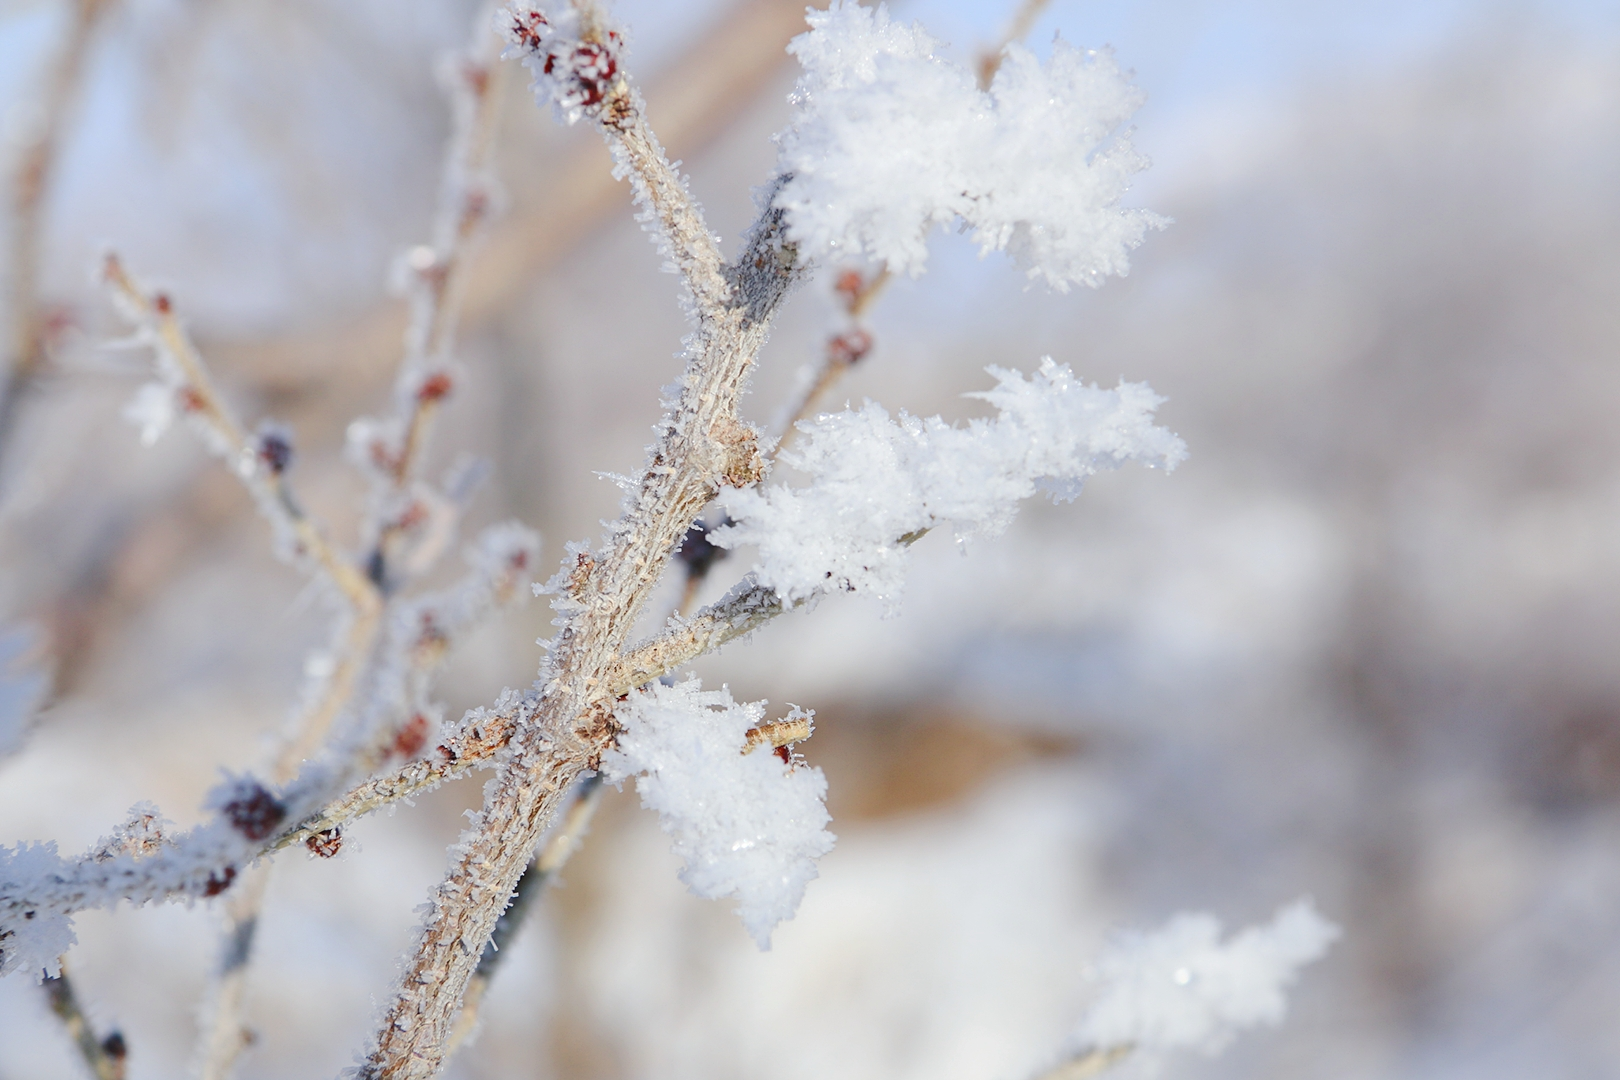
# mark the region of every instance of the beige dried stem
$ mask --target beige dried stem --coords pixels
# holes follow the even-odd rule
[[[0,378],[0,462],[4,461],[12,440],[22,403],[48,360],[49,320],[39,297],[43,210],[65,133],[82,92],[89,57],[97,28],[115,0],[71,0],[71,21],[64,41],[48,74],[36,126],[20,150],[13,186],[11,251],[10,255],[11,335]]]

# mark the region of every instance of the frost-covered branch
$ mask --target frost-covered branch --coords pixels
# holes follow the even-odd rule
[[[560,625],[542,676],[534,723],[520,726],[477,820],[454,855],[449,875],[436,891],[419,946],[366,1058],[365,1075],[395,1078],[432,1076],[438,1069],[475,964],[544,829],[575,779],[610,747],[616,727],[607,715],[580,725],[609,675],[643,606],[692,521],[721,486],[754,482],[762,471],[755,432],[737,417],[738,397],[776,309],[799,274],[795,252],[783,237],[780,211],[766,209],[735,264],[722,268],[708,228],[640,116],[639,103],[619,65],[612,38],[590,5],[560,13],[527,8],[513,12],[511,27],[519,48],[540,71],[541,89],[563,109],[595,121],[631,177],[643,216],[680,269],[692,297],[697,330],[688,340],[686,366],[640,480],[599,553],[576,547],[553,583]]]
[[[561,822],[546,839],[518,882],[510,903],[499,919],[469,984],[461,1011],[446,1049],[452,1052],[470,1037],[477,1028],[482,1000],[510,945],[535,903],[566,865],[583,840],[601,800],[602,790],[601,773],[596,773],[581,781]]]
[[[791,605],[830,590],[867,592],[892,601],[900,593],[910,539],[939,526],[950,526],[959,540],[997,534],[1007,526],[1021,501],[1043,491],[1060,500],[1076,498],[1086,477],[1131,461],[1172,469],[1186,455],[1182,440],[1151,422],[1160,398],[1144,385],[1124,383],[1110,391],[1080,383],[1068,368],[1047,358],[1033,377],[1000,368],[989,369],[999,386],[974,395],[1000,408],[998,417],[954,428],[937,417],[921,419],[902,413],[896,420],[875,403],[801,424],[805,439],[784,459],[813,478],[805,487],[772,486],[731,492],[724,499],[734,523],[715,532],[714,541],[724,546],[758,545],[755,580]]]
[[[753,631],[787,609],[774,590],[749,577],[721,600],[688,618],[674,618],[664,633],[627,654],[610,675],[607,685],[610,692],[622,693],[674,671],[695,659]]]
[[[732,297],[718,245],[683,179],[669,161],[646,120],[644,102],[622,68],[623,34],[595,0],[577,0],[567,5],[520,2],[508,10],[506,28],[515,51],[536,75],[536,91],[549,98],[569,124],[586,117],[598,126],[613,153],[617,177],[630,179],[642,220],[656,235],[660,250],[680,274],[689,296],[700,336],[709,334],[708,321],[723,317]]]
[[[164,292],[148,292],[131,275],[117,256],[110,253],[103,262],[103,276],[120,308],[137,327],[136,340],[153,348],[157,358],[157,381],[144,385],[126,414],[142,427],[142,441],[149,446],[159,438],[178,414],[196,423],[207,446],[244,484],[275,531],[278,552],[293,561],[312,563],[357,610],[377,606],[376,591],[361,573],[333,547],[295,499],[286,475],[294,451],[289,434],[277,425],[264,425],[256,435],[250,435],[218,392],[203,361],[182,326],[171,298]]]
[[[411,313],[405,336],[405,353],[394,382],[395,415],[385,420],[359,419],[349,427],[350,453],[372,481],[371,507],[364,533],[371,553],[367,561],[368,574],[386,591],[399,585],[401,548],[422,512],[411,508],[435,501],[414,483],[426,450],[435,418],[462,379],[452,351],[465,291],[469,257],[502,198],[493,165],[495,128],[509,68],[499,61],[504,42],[493,30],[494,5],[479,8],[469,46],[444,58],[440,73],[452,106],[452,132],[445,159],[432,243],[412,247],[395,263],[396,280],[409,299]]]

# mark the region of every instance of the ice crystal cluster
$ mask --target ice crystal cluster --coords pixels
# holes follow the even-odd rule
[[[631,695],[615,714],[624,726],[616,748],[603,758],[604,776],[615,783],[634,777],[644,806],[659,813],[662,827],[674,840],[673,850],[686,862],[680,876],[694,894],[705,898],[736,897],[738,914],[761,949],[767,949],[775,926],[795,913],[809,882],[817,876],[814,860],[832,849],[835,837],[824,828],[831,821],[824,805],[827,784],[821,769],[783,761],[763,748],[746,754],[747,732],[762,722],[765,702],[735,703],[726,689],[706,692],[695,678],[669,686],[656,683]]]
[[[1010,523],[1019,502],[1042,490],[1059,499],[1074,499],[1086,477],[1132,460],[1171,469],[1186,456],[1183,441],[1151,420],[1161,399],[1144,384],[1122,383],[1112,391],[1082,384],[1067,367],[1046,358],[1033,376],[993,366],[997,387],[974,395],[998,407],[1000,415],[955,428],[937,417],[892,416],[876,403],[800,423],[803,440],[782,459],[812,478],[803,488],[780,484],[728,493],[725,497],[734,524],[714,532],[721,546],[758,545],[756,576],[791,604],[829,590],[862,592],[893,601],[902,586],[910,541],[933,527],[950,527],[959,539],[998,534]]]
[[[1108,51],[1080,51],[1058,40],[1046,66],[1023,47],[1011,44],[989,91],[980,91],[971,70],[942,56],[942,45],[919,26],[896,23],[884,8],[866,9],[849,0],[837,0],[827,11],[809,13],[810,30],[789,46],[805,69],[794,94],[798,109],[792,126],[780,136],[780,173],[791,176],[775,200],[789,217],[790,235],[812,259],[865,257],[886,263],[891,271],[917,276],[925,267],[928,234],[937,226],[968,228],[982,253],[1004,249],[1032,277],[1062,291],[1075,282],[1097,287],[1109,275],[1126,274],[1129,251],[1167,220],[1146,210],[1118,206],[1132,176],[1148,166],[1121,128],[1144,100]]]
[[[1096,961],[1093,969],[1105,988],[1075,1033],[1074,1044],[1081,1051],[1129,1046],[1148,1053],[1184,1049],[1218,1052],[1241,1029],[1280,1022],[1287,1008],[1284,993],[1304,965],[1322,957],[1340,932],[1304,899],[1280,910],[1270,923],[1245,929],[1223,944],[1218,921],[1206,914],[1182,914],[1155,933],[1119,937]]]

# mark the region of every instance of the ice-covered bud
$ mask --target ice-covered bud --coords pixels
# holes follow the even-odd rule
[[[970,229],[982,252],[1007,250],[1028,274],[1061,291],[1074,282],[1095,286],[1128,270],[1128,252],[1168,219],[1119,204],[1132,176],[1149,163],[1131,147],[1124,125],[1143,100],[1108,51],[1079,51],[1059,40],[1046,66],[1021,46],[1011,46],[989,91],[979,91],[973,71],[943,56],[941,44],[916,25],[900,25],[882,8],[864,8],[849,0],[836,0],[826,11],[808,14],[811,29],[789,45],[805,69],[792,98],[798,108],[791,126],[779,136],[779,172],[790,177],[774,199],[787,215],[790,237],[813,259],[870,258],[896,272],[916,276],[925,268],[928,235],[938,226]]]
[[[619,84],[619,70],[624,41],[621,32],[596,20],[585,20],[573,5],[542,6],[520,0],[501,12],[499,28],[512,46],[507,55],[520,55],[536,77],[534,89],[538,98],[550,100],[570,125],[583,116],[610,122],[615,118],[602,108]]]
[[[218,809],[231,826],[248,840],[261,841],[269,837],[286,817],[287,807],[261,784],[248,775],[238,778],[231,778],[211,793],[207,805],[213,809]]]

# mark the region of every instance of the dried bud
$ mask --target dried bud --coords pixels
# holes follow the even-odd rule
[[[234,866],[226,865],[218,876],[210,872],[203,894],[208,897],[214,897],[228,889],[234,880],[237,872]]]
[[[709,531],[731,523],[729,516],[723,516],[721,521],[712,527],[700,520],[693,523],[687,532],[675,556],[684,566],[689,580],[705,578],[714,565],[729,555],[729,551],[709,541]]]
[[[207,407],[207,401],[198,389],[188,385],[179,388],[176,393],[176,397],[183,411],[193,413],[204,411]]]
[[[869,333],[858,327],[828,339],[827,356],[830,363],[841,366],[850,366],[862,359],[871,350],[873,342]]]
[[[835,284],[835,290],[842,299],[847,309],[852,309],[866,286],[864,275],[857,269],[846,269],[838,274]]]
[[[265,424],[260,429],[257,436],[257,458],[272,475],[281,475],[286,471],[293,457],[293,449],[290,432],[282,426],[273,424]]]
[[[233,826],[249,840],[258,841],[268,838],[286,816],[286,808],[266,789],[251,779],[240,783],[234,796],[222,806],[222,811]]]
[[[424,403],[436,403],[448,396],[453,388],[453,380],[446,372],[434,372],[423,379],[416,392],[417,401]]]
[[[152,303],[155,310],[161,315],[169,315],[172,311],[172,303],[170,297],[165,293],[160,292],[155,294],[152,299]]]
[[[100,1044],[104,1054],[115,1061],[123,1061],[127,1056],[128,1050],[126,1040],[120,1031],[114,1030]]]
[[[320,858],[331,858],[338,854],[342,845],[342,836],[340,828],[333,828],[325,831],[313,834],[306,839],[305,845],[312,854]]]
[[[425,715],[417,713],[397,730],[392,746],[392,753],[407,760],[415,759],[426,743],[430,723]]]
[[[509,11],[511,19],[508,29],[509,38],[524,48],[532,51],[541,48],[544,35],[549,29],[549,22],[542,12],[532,10]]]

